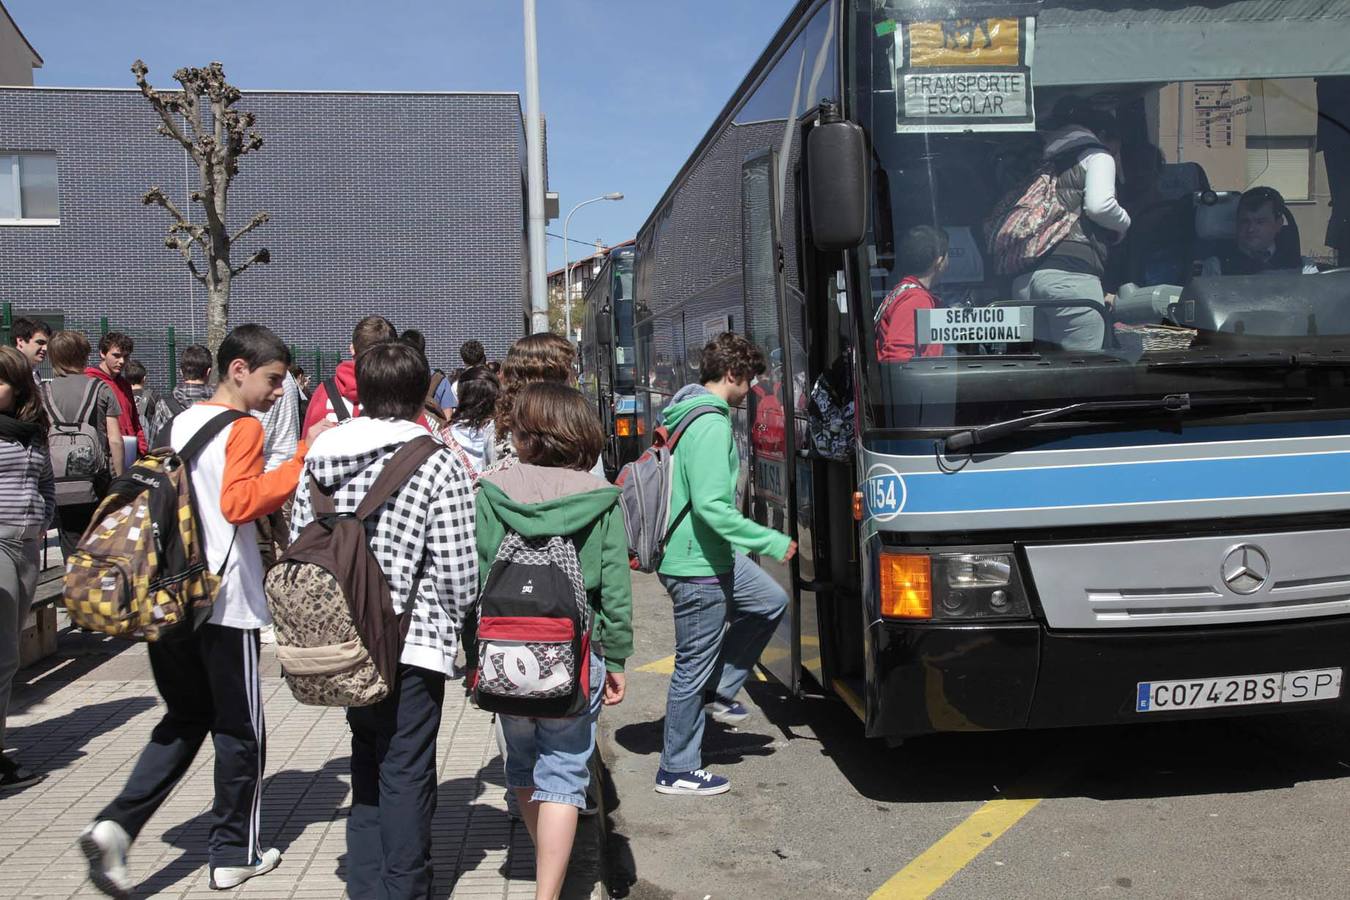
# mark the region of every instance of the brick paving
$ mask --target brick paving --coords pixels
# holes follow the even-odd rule
[[[86,879],[86,862],[73,844],[77,833],[125,781],[162,708],[152,682],[145,647],[65,631],[59,653],[19,673],[9,719],[9,743],[30,767],[50,774],[42,784],[0,798],[0,897],[57,898],[101,896]],[[281,848],[284,862],[272,874],[247,882],[234,893],[257,898],[344,898],[345,819],[350,801],[349,740],[342,710],[299,705],[281,679],[270,648],[264,648],[264,692],[268,742],[263,817],[264,844]],[[505,811],[502,771],[488,716],[468,705],[455,682],[447,685],[439,747],[439,794],[433,829],[436,898],[533,898],[533,854],[524,825],[510,821]],[[205,846],[212,792],[213,751],[208,740],[188,773],[132,848],[129,866],[140,883],[135,896],[188,898],[229,896],[208,890]],[[568,894],[592,895],[592,883],[581,888],[570,876]]]

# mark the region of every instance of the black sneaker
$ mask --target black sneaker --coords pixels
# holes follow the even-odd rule
[[[35,773],[25,768],[13,757],[0,755],[0,791],[20,790],[36,784],[45,779],[46,773]]]

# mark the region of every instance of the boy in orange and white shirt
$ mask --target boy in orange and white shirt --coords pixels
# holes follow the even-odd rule
[[[332,425],[323,422],[312,427],[292,459],[265,473],[263,425],[248,412],[266,411],[281,397],[290,357],[286,345],[266,327],[246,324],[229,333],[217,353],[218,388],[210,400],[197,403],[177,415],[169,426],[169,442],[180,454],[197,433],[209,428],[216,433],[188,464],[209,566],[222,577],[210,618],[188,638],[151,643],[148,649],[154,678],[168,708],[121,793],[79,837],[89,862],[91,880],[109,896],[127,896],[134,883],[126,869],[126,854],[131,843],[188,768],[209,731],[216,752],[214,812],[209,840],[210,887],[223,890],[274,869],[281,859],[278,849],[263,850],[259,835],[265,736],[259,668],[259,628],[271,622],[263,587],[263,566],[257,545],[254,521],[279,509],[294,492],[302,471],[308,442]]]

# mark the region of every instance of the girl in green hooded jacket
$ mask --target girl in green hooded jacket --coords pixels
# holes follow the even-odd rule
[[[578,390],[560,384],[541,382],[528,385],[514,401],[512,435],[519,462],[484,475],[478,482],[476,516],[480,585],[485,583],[500,545],[509,530],[528,538],[569,536],[575,544],[593,614],[592,646],[599,654],[591,658],[592,703],[584,714],[563,720],[499,715],[505,745],[507,788],[514,791],[536,850],[536,900],[553,900],[559,896],[576,830],[578,811],[585,807],[590,758],[595,746],[595,727],[600,706],[620,703],[625,693],[624,665],[632,650],[632,601],[626,537],[618,489],[588,472],[601,449],[603,436],[598,420]]]

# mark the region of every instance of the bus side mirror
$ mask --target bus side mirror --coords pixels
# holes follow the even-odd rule
[[[598,345],[608,347],[612,345],[613,324],[611,307],[607,303],[596,311],[595,324],[596,341]]]
[[[867,195],[866,186],[868,164],[864,133],[859,125],[843,120],[835,103],[824,101],[817,124],[808,132],[806,160],[812,242],[822,251],[850,250],[863,242],[866,231]]]

